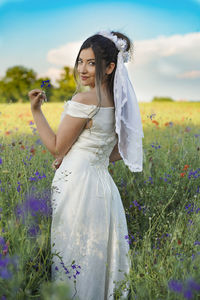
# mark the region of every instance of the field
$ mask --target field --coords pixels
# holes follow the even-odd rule
[[[140,108],[144,133],[143,145],[144,155],[143,173],[131,173],[121,160],[109,165],[109,170],[120,192],[127,219],[129,235],[125,237],[130,246],[130,256],[132,263],[132,267],[127,279],[130,284],[130,299],[148,300],[200,299],[200,146],[200,103],[164,103],[140,103]],[[34,123],[29,104],[0,104],[0,299],[49,299],[68,300],[68,287],[62,284],[58,285],[50,282],[50,269],[51,265],[50,240],[51,211],[50,206],[50,186],[55,172],[51,167],[54,157],[46,150],[39,137]],[[63,109],[63,103],[47,103],[42,106],[42,110],[52,129],[56,132]],[[117,284],[115,299],[120,299],[120,292],[125,286],[125,282]],[[71,280],[78,278],[78,271],[71,267]]]

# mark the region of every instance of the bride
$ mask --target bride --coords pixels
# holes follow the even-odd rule
[[[142,139],[143,135],[138,104],[124,64],[130,59],[131,43],[128,37],[118,32],[103,31],[89,37],[82,45],[76,59],[74,70],[75,80],[79,76],[78,88],[82,85],[89,87],[89,92],[75,93],[71,100],[65,102],[60,124],[56,135],[51,129],[41,110],[41,104],[46,96],[38,88],[29,92],[32,114],[40,136],[45,146],[56,159],[53,164],[56,171],[51,186],[52,217],[51,232],[51,250],[54,255],[52,267],[52,280],[63,281],[71,287],[71,296],[76,296],[80,300],[103,300],[114,299],[114,293],[117,283],[126,279],[131,267],[131,261],[128,255],[129,245],[125,237],[129,234],[124,209],[119,191],[108,170],[109,163],[122,159],[132,172],[142,171]],[[126,289],[120,292],[123,300],[128,298],[128,284]],[[72,282],[75,278],[75,288]]]

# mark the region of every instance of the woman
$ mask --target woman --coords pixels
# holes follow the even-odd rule
[[[131,50],[131,41],[124,35],[114,31],[98,33],[90,37],[82,44],[75,63],[74,74],[76,81],[78,73],[82,85],[89,87],[89,92],[77,93],[65,104],[57,134],[55,134],[49,126],[41,110],[41,103],[45,97],[41,90],[35,89],[29,93],[32,113],[40,136],[44,144],[56,159],[53,165],[56,169],[52,184],[52,215],[51,238],[52,253],[58,253],[53,257],[52,274],[52,279],[66,281],[73,290],[73,281],[76,276],[76,286],[71,295],[75,294],[80,300],[101,300],[114,299],[114,291],[115,283],[124,279],[124,275],[129,273],[131,264],[128,254],[129,246],[125,238],[128,233],[125,213],[119,192],[113,180],[108,171],[109,162],[123,159],[131,170],[141,168],[132,164],[130,157],[132,145],[127,144],[126,136],[130,127],[126,127],[121,123],[120,128],[125,131],[117,131],[121,115],[115,111],[124,95],[117,92],[126,77],[126,72],[123,80],[118,83],[117,79],[125,70],[116,68],[122,66],[119,59],[128,55]],[[131,93],[128,83],[124,92],[130,106],[131,101],[125,90]],[[124,291],[121,295],[127,299],[128,291]],[[132,113],[138,112],[136,104]],[[127,148],[123,148],[123,143]]]

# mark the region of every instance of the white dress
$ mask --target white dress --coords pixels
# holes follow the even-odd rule
[[[109,161],[109,157],[117,140],[117,136],[115,132],[115,109],[111,107],[101,107],[97,114],[93,118],[93,123],[91,129],[84,129],[78,138],[64,158],[60,167],[56,170],[51,187],[52,220],[51,229],[51,249],[52,253],[59,253],[62,258],[63,265],[60,260],[55,254],[53,257],[52,272],[52,280],[58,281],[61,280],[70,285],[72,293],[71,296],[76,295],[73,299],[86,300],[114,300],[113,294],[115,285],[114,280],[117,282],[125,279],[124,273],[129,274],[131,263],[130,258],[128,255],[129,245],[125,237],[128,233],[124,208],[121,199],[119,191],[108,170]],[[61,119],[67,114],[74,117],[88,118],[89,113],[94,111],[97,106],[84,104],[70,100],[65,103]],[[123,293],[122,299],[127,299],[128,291]],[[73,282],[76,277],[76,290]],[[74,264],[71,263],[75,260]]]

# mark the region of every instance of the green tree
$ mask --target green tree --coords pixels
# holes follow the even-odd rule
[[[174,101],[172,98],[168,97],[154,97],[152,100],[152,102],[165,102],[169,101],[170,102]]]
[[[27,101],[27,94],[28,90],[30,90],[32,84],[35,83],[36,79],[36,74],[32,69],[28,69],[22,66],[16,66],[9,68],[6,72],[6,74],[0,82],[0,102],[16,102],[20,101],[23,102]]]
[[[74,79],[73,73],[73,69],[66,66],[63,68],[63,72],[60,79],[56,80],[58,87],[54,87],[50,82],[50,78],[46,77],[47,78],[36,78],[37,73],[33,70],[22,66],[15,66],[10,68],[6,71],[6,75],[0,81],[0,103],[21,102],[28,102],[29,100],[28,96],[28,92],[33,89],[41,89],[41,85],[43,81],[49,80],[50,87],[44,86],[42,89],[46,91],[48,102],[57,102],[66,100],[70,99],[73,95],[76,89],[76,83]],[[79,92],[84,91],[84,87],[82,87]]]
[[[51,102],[59,102],[59,101],[63,102],[69,100],[73,95],[76,89],[76,83],[74,79],[73,73],[73,69],[69,67],[65,66],[63,69],[63,73],[61,74],[61,78],[55,81],[57,82],[59,86],[58,87],[53,89],[51,98],[50,99]]]

